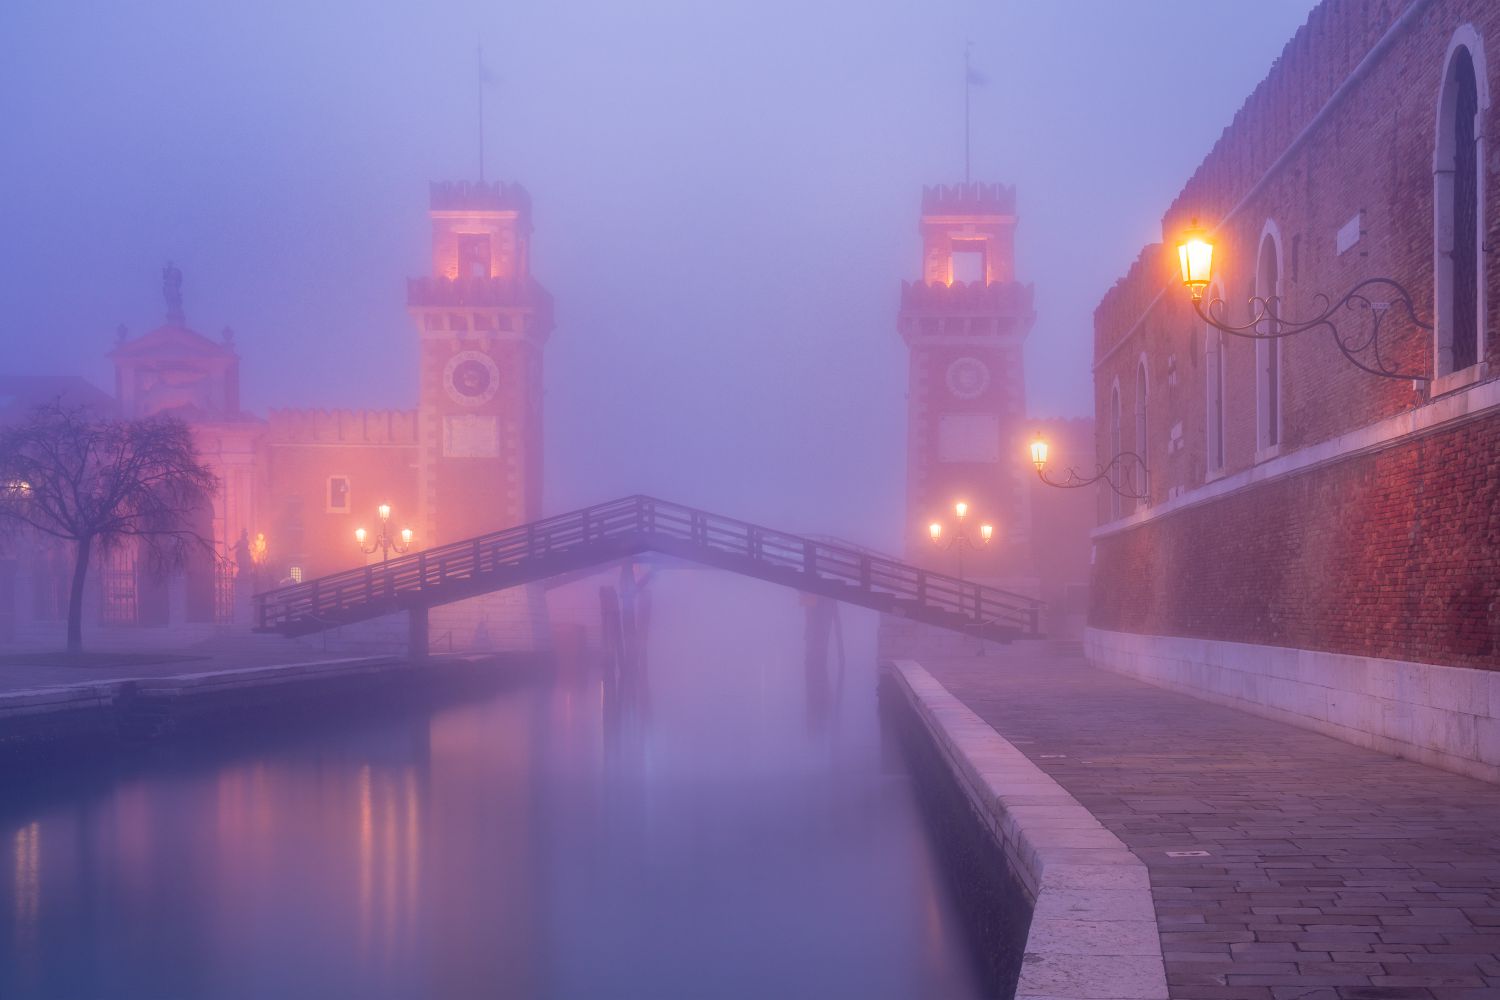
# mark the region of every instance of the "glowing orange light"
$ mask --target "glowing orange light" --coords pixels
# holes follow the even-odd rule
[[[994,530],[993,525],[985,524],[980,527],[980,534],[983,542],[988,543],[992,538]]]
[[[959,519],[963,519],[967,514],[969,505],[963,501],[958,501],[955,505],[955,511],[956,515]]]
[[[363,545],[367,536],[366,528],[361,527],[354,530],[354,534],[358,544]]]
[[[1048,445],[1039,432],[1030,445],[1031,460],[1039,473],[1044,469],[1048,456]]]
[[[1195,221],[1184,233],[1182,241],[1178,245],[1179,263],[1182,282],[1190,291],[1195,301],[1200,299],[1211,280],[1214,251],[1214,247]]]
[[[928,527],[929,533],[932,541],[937,542],[941,541],[942,531],[942,525],[937,522],[932,522]]]
[[[413,531],[409,528],[404,528],[401,532],[401,537],[404,545],[408,545],[411,543],[413,536]]]

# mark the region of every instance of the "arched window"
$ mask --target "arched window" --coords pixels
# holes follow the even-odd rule
[[[1260,323],[1256,332],[1266,338],[1257,341],[1257,400],[1258,448],[1263,451],[1275,450],[1279,445],[1281,436],[1281,365],[1282,341],[1267,337],[1278,332],[1278,326],[1274,320],[1268,319]],[[1284,311],[1281,301],[1282,289],[1281,253],[1279,234],[1274,223],[1268,222],[1260,243],[1256,277],[1256,296],[1266,302],[1266,308],[1276,315]]]
[[[1224,410],[1225,358],[1224,333],[1212,326],[1204,323],[1207,414],[1206,412],[1206,468],[1209,475],[1223,470],[1225,459],[1225,414]],[[1220,293],[1211,288],[1210,299],[1223,297]]]
[[[1483,294],[1481,242],[1483,208],[1479,169],[1483,161],[1482,109],[1488,105],[1479,37],[1468,24],[1458,31],[1450,47],[1440,95],[1434,159],[1436,344],[1435,372],[1439,377],[1471,367],[1481,359]]]
[[[1127,466],[1128,474],[1123,477],[1125,482],[1135,487],[1134,492],[1150,495],[1149,471],[1149,424],[1148,415],[1149,391],[1146,361],[1143,356],[1137,365],[1135,395],[1135,424],[1134,451],[1141,458],[1141,463],[1133,462]],[[1139,504],[1148,504],[1147,500],[1140,500]]]
[[[1117,381],[1112,388],[1109,412],[1109,420],[1110,436],[1109,440],[1110,456],[1104,460],[1109,461],[1122,453],[1121,405],[1119,385]],[[1110,507],[1112,520],[1122,516],[1122,499],[1118,492],[1110,490]]]

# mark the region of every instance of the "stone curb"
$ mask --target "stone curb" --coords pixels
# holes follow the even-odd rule
[[[1061,786],[948,691],[915,660],[897,660],[886,665],[933,738],[977,814],[990,831],[1034,905],[1016,996],[1020,1000],[1166,1000],[1168,992],[1150,883],[1146,865]]]

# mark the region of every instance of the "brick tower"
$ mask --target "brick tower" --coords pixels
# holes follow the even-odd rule
[[[445,182],[431,184],[432,274],[408,280],[407,303],[420,337],[418,432],[419,546],[426,548],[534,520],[541,513],[543,349],[552,329],[552,297],[531,277],[529,255],[532,228],[530,196],[518,184]],[[435,637],[446,627],[460,646],[475,635],[475,644],[519,645],[536,642],[546,622],[539,593],[523,588],[451,606],[432,622]]]
[[[909,350],[907,511],[909,555],[951,573],[958,563],[955,552],[939,550],[928,537],[926,525],[938,519],[951,534],[955,500],[969,503],[968,531],[977,544],[979,523],[995,524],[996,540],[983,550],[964,552],[965,575],[1018,589],[1030,587],[1033,574],[1029,552],[1031,466],[1026,461],[1023,343],[1034,322],[1033,289],[1014,280],[1015,189],[997,184],[968,183],[923,188],[920,228],[923,245],[922,280],[903,283],[898,328]]]
[[[541,500],[543,347],[552,329],[551,298],[530,275],[531,199],[520,186],[498,183],[436,183],[431,185],[432,275],[408,280],[408,306],[420,336],[419,471],[424,545],[441,544],[530,520],[539,515]]]

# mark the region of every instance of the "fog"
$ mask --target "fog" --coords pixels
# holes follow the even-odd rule
[[[428,271],[427,181],[477,175],[476,46],[482,42],[493,83],[485,89],[486,177],[522,181],[535,203],[534,274],[555,295],[557,327],[547,352],[546,509],[555,511],[637,490],[796,527],[889,543],[902,522],[905,350],[894,328],[900,280],[919,275],[916,223],[921,185],[962,179],[964,42],[988,84],[973,91],[973,177],[1019,185],[1018,277],[1036,285],[1037,322],[1027,349],[1028,410],[1036,416],[1090,414],[1091,310],[1144,244],[1159,237],[1159,215],[1313,5],[1311,0],[1186,3],[753,0],[531,3],[140,0],[122,3],[9,0],[0,7],[0,95],[6,142],[0,165],[0,330],[8,372],[84,374],[107,389],[115,326],[138,334],[161,323],[160,268],[169,259],[182,268],[188,324],[210,336],[231,325],[243,358],[244,406],[414,407],[416,338],[404,308],[404,278]]]

